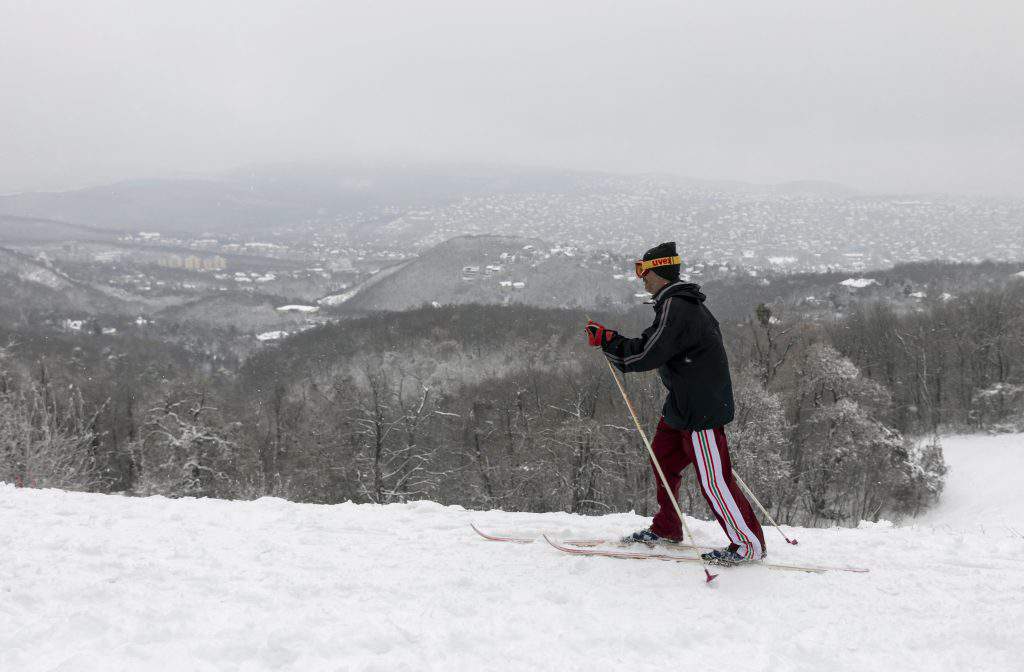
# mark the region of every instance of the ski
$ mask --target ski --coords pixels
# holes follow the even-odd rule
[[[571,539],[561,540],[562,544],[577,547],[615,546],[621,548],[627,548],[633,545],[616,540],[602,539]],[[544,535],[539,535],[535,537],[524,537],[500,536],[487,533],[478,528],[475,524],[471,523],[472,529],[483,538],[490,541],[529,544],[540,540]],[[649,548],[674,548],[698,550],[711,550],[712,547],[679,542],[672,544],[643,544]]]
[[[679,562],[704,563],[699,555],[679,555],[668,553],[625,551],[621,551],[592,548],[571,547],[562,542],[557,542],[543,534],[544,539],[552,546],[558,550],[568,554],[584,556],[617,558],[626,559],[652,559]],[[767,562],[762,561],[749,564],[753,566],[758,566],[774,570],[803,572],[810,573],[823,573],[835,571],[858,573],[867,573],[869,569],[859,568],[809,565]]]

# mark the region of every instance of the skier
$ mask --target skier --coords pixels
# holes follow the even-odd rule
[[[697,284],[680,282],[680,260],[674,242],[666,242],[648,250],[634,268],[653,300],[655,322],[637,338],[628,338],[591,320],[585,327],[590,345],[601,348],[612,364],[623,373],[657,370],[668,393],[651,447],[676,497],[683,469],[694,463],[703,496],[731,542],[728,546],[702,555],[711,564],[736,564],[762,559],[766,554],[763,532],[750,505],[734,479],[724,426],[734,418],[734,406],[731,379],[719,324],[704,303],[706,298]],[[624,543],[678,543],[682,536],[681,522],[656,472],[658,510],[650,527],[623,538]]]

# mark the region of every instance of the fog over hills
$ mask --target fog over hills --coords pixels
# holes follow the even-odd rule
[[[296,164],[249,168],[210,178],[139,180],[63,193],[37,193],[0,197],[0,268],[7,284],[0,306],[14,320],[27,311],[54,326],[96,315],[124,316],[100,324],[125,329],[131,316],[231,329],[247,339],[278,330],[283,336],[337,317],[431,305],[482,303],[596,309],[634,306],[646,299],[630,263],[655,242],[674,239],[683,258],[683,278],[706,286],[725,316],[741,317],[760,301],[803,306],[811,312],[842,314],[853,290],[838,283],[865,277],[879,282],[855,291],[903,304],[960,292],[954,285],[904,280],[902,269],[888,275],[877,270],[937,260],[975,264],[987,259],[1010,264],[1024,262],[1024,201],[860,194],[835,183],[806,181],[767,186],[680,178],[664,175],[629,175],[477,165],[371,165],[321,166]],[[1006,267],[978,274],[1006,279],[1015,268]],[[296,304],[311,312],[277,310]]]
[[[220,254],[234,254],[244,245],[271,243],[281,248],[275,254],[303,262],[336,263],[338,259],[385,255],[400,259],[415,256],[448,239],[466,235],[499,235],[543,240],[547,244],[633,255],[662,240],[676,240],[687,261],[787,272],[823,272],[833,269],[861,270],[936,259],[965,262],[1024,259],[1024,201],[944,196],[871,195],[828,182],[806,181],[764,185],[690,179],[651,174],[630,175],[493,166],[446,164],[325,166],[290,164],[242,169],[212,178],[138,180],[62,193],[30,193],[0,197],[0,243],[54,240],[108,239],[156,231],[185,249],[201,238]]]
[[[303,217],[311,211],[311,205],[264,195],[235,180],[191,179],[187,180],[165,179],[124,182],[112,185],[58,193],[27,193],[0,198],[0,212],[11,215],[59,220],[100,227],[120,232],[147,230],[192,234],[238,230],[261,230]]]
[[[442,204],[467,197],[495,194],[576,191],[598,178],[596,174],[543,170],[450,165],[385,165],[315,166],[296,164],[281,164],[240,169],[215,177],[134,180],[64,192],[31,192],[0,197],[0,214],[52,219],[122,231],[152,230],[167,233],[257,232],[271,228],[289,226],[319,215],[355,212],[377,207],[405,207]]]

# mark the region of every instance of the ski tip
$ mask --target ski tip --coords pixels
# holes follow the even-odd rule
[[[715,574],[711,574],[707,568],[704,569],[706,577],[705,584],[709,584],[719,575]]]
[[[792,545],[798,545],[798,540],[794,539],[787,539],[787,542]]]

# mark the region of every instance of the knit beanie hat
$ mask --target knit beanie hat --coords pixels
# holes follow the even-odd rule
[[[645,261],[666,257],[675,257],[677,254],[675,241],[660,244],[646,251],[643,256],[642,260]],[[650,269],[652,272],[671,282],[678,281],[680,277],[680,264],[667,264]]]

